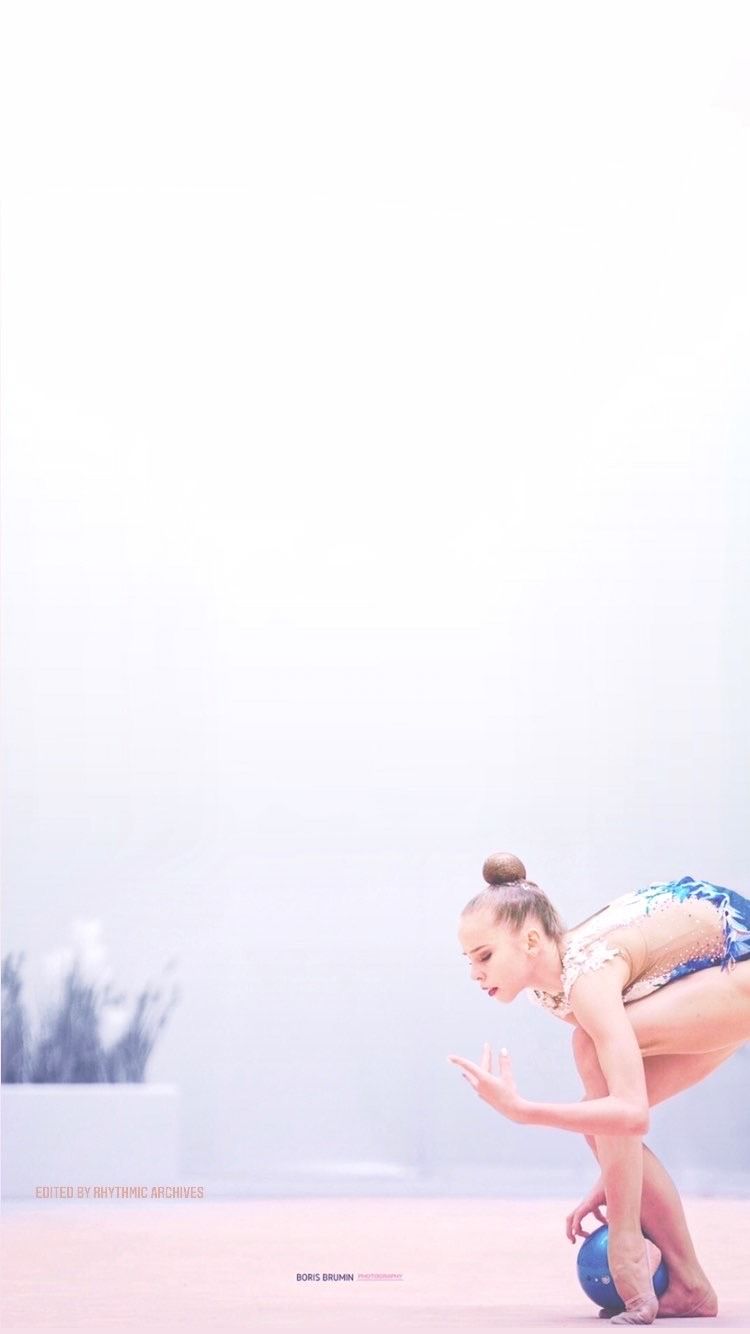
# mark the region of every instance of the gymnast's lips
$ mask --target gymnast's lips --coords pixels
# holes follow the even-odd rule
[[[494,988],[489,989],[488,994],[491,997],[495,995],[497,991],[497,987],[492,987]],[[483,990],[488,990],[484,988],[483,988]]]

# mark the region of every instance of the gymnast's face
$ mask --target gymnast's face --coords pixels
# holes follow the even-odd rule
[[[491,999],[509,1003],[524,989],[534,985],[537,943],[541,933],[533,919],[527,920],[519,930],[515,931],[507,925],[494,923],[491,911],[485,909],[462,916],[459,929],[459,942],[470,968],[470,977],[488,993]]]

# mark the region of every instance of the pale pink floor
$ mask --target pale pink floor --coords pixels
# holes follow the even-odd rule
[[[571,1328],[610,1329],[577,1285],[574,1248],[564,1235],[564,1216],[571,1203],[563,1200],[415,1199],[296,1199],[280,1200],[192,1200],[151,1204],[8,1206],[3,1211],[2,1329],[8,1334],[30,1331],[135,1331],[146,1334],[169,1331],[298,1331],[305,1334],[383,1334],[403,1330],[441,1332]],[[712,1320],[659,1320],[655,1328],[750,1329],[750,1201],[689,1199],[684,1203],[699,1254],[720,1295],[720,1316]],[[401,1280],[299,1283],[296,1271],[324,1272],[401,1273]]]

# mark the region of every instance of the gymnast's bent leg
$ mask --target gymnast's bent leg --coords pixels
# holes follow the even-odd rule
[[[660,1249],[669,1269],[669,1286],[658,1303],[658,1315],[663,1316],[713,1316],[719,1310],[716,1295],[697,1258],[678,1191],[662,1164],[644,1143],[642,1171],[641,1227]],[[741,1043],[716,1051],[688,1056],[645,1056],[644,1061],[649,1104],[653,1106],[701,1080],[734,1052]],[[579,1028],[574,1043],[576,1062],[586,1090],[586,1099],[603,1096],[607,1089],[593,1042]],[[596,1157],[596,1140],[587,1134],[586,1139]],[[572,1213],[574,1234],[578,1221]]]

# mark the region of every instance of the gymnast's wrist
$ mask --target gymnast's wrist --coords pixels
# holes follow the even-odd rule
[[[532,1124],[534,1104],[522,1098],[518,1098],[514,1103],[510,1119],[519,1124]]]

